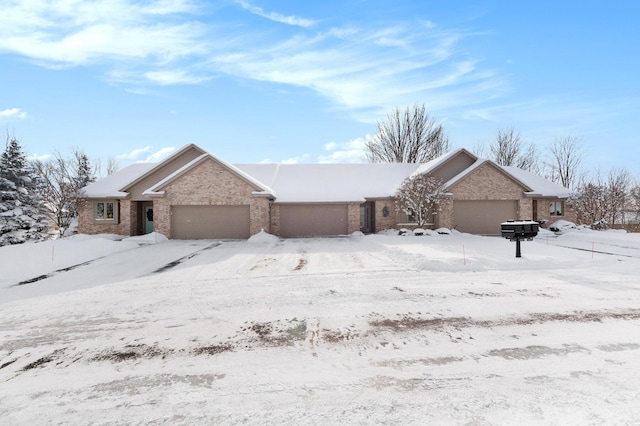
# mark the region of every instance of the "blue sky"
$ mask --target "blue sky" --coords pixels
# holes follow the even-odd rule
[[[499,128],[513,127],[542,154],[554,139],[568,135],[581,137],[587,149],[586,168],[625,167],[640,178],[640,47],[639,2],[631,1],[395,1],[137,0],[0,0],[0,126],[18,137],[29,154],[38,157],[79,147],[95,159],[119,158],[120,164],[154,159],[191,141],[230,162],[362,162],[364,141],[376,132],[376,123],[392,109],[423,102],[434,117],[443,123],[454,148],[489,144]]]

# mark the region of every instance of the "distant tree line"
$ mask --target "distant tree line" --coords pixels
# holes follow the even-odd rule
[[[568,202],[577,214],[578,222],[596,227],[624,227],[630,230],[640,231],[640,180],[634,179],[627,169],[613,169],[603,175],[600,171],[587,173],[581,167],[586,151],[583,140],[579,136],[569,135],[557,138],[551,145],[541,152],[532,142],[526,142],[519,131],[512,127],[499,128],[495,137],[488,147],[481,145],[475,147],[474,152],[478,157],[490,159],[502,166],[514,166],[546,178],[571,190],[573,194]],[[396,108],[377,124],[377,132],[366,146],[367,159],[371,162],[390,162],[423,163],[438,157],[450,150],[449,139],[442,124],[437,122],[427,111],[424,105],[417,104],[403,109]],[[416,214],[421,219],[420,210],[434,211],[434,199],[440,202],[441,182],[437,184],[426,177],[420,178],[420,190],[416,192],[417,180],[406,180],[396,194],[398,209]],[[431,192],[425,192],[423,188],[432,188]]]

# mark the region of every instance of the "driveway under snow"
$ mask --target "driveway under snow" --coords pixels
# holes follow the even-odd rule
[[[558,237],[546,233],[522,246],[523,258],[516,259],[514,244],[502,239],[461,234],[408,237],[381,235],[324,239],[274,240],[265,238],[258,242],[172,241],[149,245],[129,241],[81,240],[31,245],[30,271],[22,270],[23,247],[0,247],[3,275],[0,281],[0,414],[3,424],[336,424],[636,424],[640,422],[640,257],[639,235],[578,231]]]

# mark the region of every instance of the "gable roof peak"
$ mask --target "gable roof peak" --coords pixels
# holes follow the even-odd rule
[[[146,195],[162,195],[164,192],[160,190],[169,183],[181,176],[207,159],[209,159],[220,165],[243,180],[248,183],[256,189],[254,195],[274,196],[274,191],[268,186],[259,181],[235,166],[208,152],[204,151],[201,155],[191,161],[167,176],[159,181],[142,193]]]
[[[155,163],[148,163],[153,165],[144,173],[140,175],[135,179],[119,190],[125,192],[134,185],[153,173],[164,165],[191,149],[198,151],[202,154],[207,152],[201,148],[193,143],[190,143],[183,146],[165,158]]]

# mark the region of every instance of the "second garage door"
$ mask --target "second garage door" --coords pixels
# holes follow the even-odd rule
[[[248,205],[236,205],[234,206],[172,206],[171,213],[172,238],[177,239],[247,239],[250,235],[250,209]]]
[[[501,231],[500,224],[510,219],[517,219],[518,201],[512,200],[484,200],[478,201],[464,200],[456,200],[453,205],[454,211],[454,225],[455,229],[461,232],[484,235],[500,235]]]
[[[312,205],[280,205],[280,235],[283,237],[311,237],[320,236],[343,235],[348,233],[348,204],[314,204]]]

